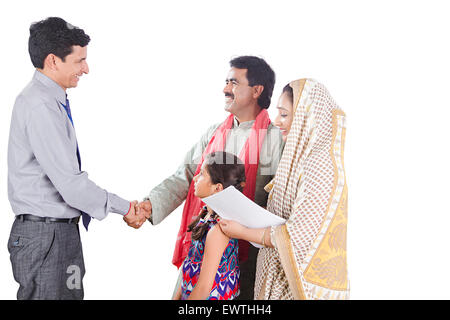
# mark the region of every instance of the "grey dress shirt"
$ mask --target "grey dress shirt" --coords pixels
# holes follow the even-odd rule
[[[17,97],[12,114],[8,150],[8,197],[15,215],[30,214],[43,217],[66,218],[78,217],[82,211],[99,220],[105,218],[109,211],[124,215],[129,211],[130,202],[99,187],[89,179],[86,172],[80,171],[77,156],[77,141],[75,131],[62,104],[66,104],[66,93],[58,84],[37,70],[31,81]]]
[[[202,155],[210,140],[221,123],[219,123],[210,127],[197,143],[188,151],[182,164],[178,167],[177,171],[151,190],[149,195],[144,199],[149,199],[152,205],[152,215],[149,221],[153,224],[159,224],[186,199],[190,185]],[[255,189],[255,203],[263,207],[266,207],[268,194],[264,189],[265,185],[270,182],[275,175],[284,146],[281,131],[271,123],[268,128],[267,132],[260,151],[260,158],[257,173]],[[238,156],[244,146],[246,141],[250,134],[254,121],[250,121],[239,124],[235,117],[233,126],[227,137],[224,151],[232,153]]]

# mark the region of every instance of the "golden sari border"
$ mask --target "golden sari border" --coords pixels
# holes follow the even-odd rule
[[[305,266],[305,280],[314,285],[324,288],[320,284],[308,279],[307,275],[311,266],[311,262],[325,238],[328,228],[332,223],[335,218],[335,213],[343,195],[345,184],[345,173],[343,165],[343,144],[345,140],[345,117],[345,113],[341,110],[336,109],[332,111],[333,116],[332,141],[330,148],[330,154],[333,164],[335,174],[333,187],[327,208],[326,215],[319,230],[321,230],[314,241],[310,251],[302,264]],[[345,291],[348,289],[332,288],[326,288],[329,290]],[[339,150],[336,149],[338,145]]]
[[[290,236],[287,230],[286,224],[275,228],[275,239],[277,246],[280,259],[294,299],[299,300],[306,300],[306,298],[300,274],[299,275],[297,264],[295,260],[295,256],[292,249],[291,244]]]
[[[333,186],[332,190],[330,194],[330,199],[327,206],[326,212],[326,216],[323,221],[319,229],[321,231],[313,242],[313,246],[311,251],[314,252],[320,245],[321,240],[325,237],[325,232],[322,232],[324,226],[328,226],[332,220],[329,216],[330,208],[335,201],[337,206],[338,202],[339,204],[340,197],[334,201],[336,197],[336,190],[338,183],[339,174],[334,152],[335,147],[336,137],[338,133],[338,120],[337,115],[345,116],[344,112],[335,108],[332,112],[333,121],[332,119],[332,139],[330,149],[330,155],[332,160],[334,171],[334,179]],[[309,261],[313,258],[313,254],[308,254],[305,259],[305,264],[309,265]],[[309,268],[307,266],[306,270]]]
[[[293,114],[295,114],[297,108],[301,98],[305,84],[307,80],[305,77],[304,79],[300,79],[289,84],[293,90],[294,101],[293,108]]]

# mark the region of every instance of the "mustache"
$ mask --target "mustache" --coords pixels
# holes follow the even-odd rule
[[[234,95],[230,93],[225,93],[225,97],[229,97],[234,99]]]

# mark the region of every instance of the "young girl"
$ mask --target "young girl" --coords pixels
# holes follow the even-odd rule
[[[182,266],[183,279],[173,299],[212,300],[226,300],[236,298],[239,294],[239,277],[240,273],[238,263],[238,240],[227,237],[217,224],[219,216],[205,205],[199,215],[189,226],[187,231],[192,233],[192,243],[187,257]],[[245,166],[239,158],[229,153],[223,152],[213,152],[206,156],[199,174],[194,177],[195,189],[195,196],[203,198],[221,191],[229,186],[233,186],[241,192],[245,185]]]

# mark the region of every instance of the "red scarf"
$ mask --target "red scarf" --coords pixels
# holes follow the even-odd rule
[[[251,129],[251,133],[238,157],[245,163],[246,184],[243,192],[247,197],[253,201],[255,196],[255,189],[260,150],[270,123],[270,119],[266,109],[262,109],[258,115]],[[204,204],[200,199],[194,195],[194,181],[191,182],[183,211],[181,225],[179,230],[172,262],[175,266],[180,267],[188,253],[191,243],[191,233],[187,233],[187,227],[196,217]],[[204,160],[205,156],[212,152],[224,150],[227,136],[233,125],[234,117],[232,113],[217,129],[203,153],[199,164],[196,170],[195,175],[199,173]],[[248,254],[249,242],[239,240],[239,261],[246,261]]]

